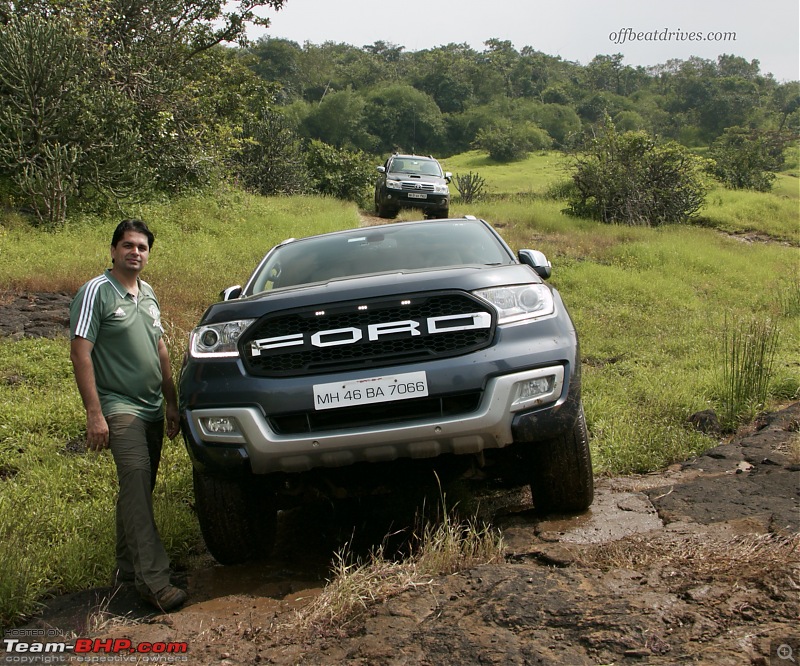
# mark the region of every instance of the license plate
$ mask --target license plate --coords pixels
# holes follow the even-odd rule
[[[313,385],[315,410],[321,410],[394,401],[428,396],[427,378],[425,371],[370,378],[346,382],[337,382]]]
[[[409,192],[408,195],[409,198],[422,199],[426,199],[428,194],[424,193]]]

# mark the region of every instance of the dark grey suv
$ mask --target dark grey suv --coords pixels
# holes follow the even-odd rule
[[[577,334],[559,292],[546,283],[552,268],[542,252],[521,249],[516,256],[488,222],[468,218],[397,223],[285,241],[268,252],[244,286],[227,288],[224,301],[210,306],[193,332],[179,385],[183,435],[193,464],[196,511],[207,546],[218,562],[233,563],[264,554],[274,543],[277,511],[303,496],[339,497],[372,495],[385,489],[388,477],[405,484],[433,468],[442,480],[477,471],[506,483],[529,484],[537,511],[575,512],[585,510],[593,500],[593,475],[581,398],[581,370]]]
[[[400,208],[414,208],[421,209],[426,217],[447,218],[449,214],[450,195],[448,185],[453,175],[448,172],[444,172],[439,162],[431,156],[393,154],[383,166],[376,167],[379,173],[375,189],[375,210],[377,215],[386,218],[395,218]]]

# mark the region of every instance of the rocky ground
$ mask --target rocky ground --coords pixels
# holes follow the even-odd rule
[[[71,295],[64,293],[31,293],[21,294],[0,291],[0,337],[8,337],[12,339],[20,339],[24,337],[50,337],[68,332],[69,324],[69,306]]]
[[[764,418],[754,429],[696,459],[657,474],[598,480],[596,502],[587,514],[575,517],[537,517],[522,491],[472,487],[493,508],[495,525],[502,530],[506,547],[505,561],[437,579],[373,605],[347,625],[299,630],[296,612],[315,598],[324,584],[323,560],[330,555],[330,528],[304,512],[284,517],[281,553],[272,560],[234,567],[220,567],[209,559],[184,576],[192,598],[178,613],[152,614],[130,589],[98,589],[52,600],[27,628],[44,628],[57,635],[129,639],[133,642],[188,642],[187,663],[199,666],[245,664],[615,664],[767,664],[792,663],[776,655],[800,649],[800,579],[797,441],[800,402]]]
[[[597,479],[596,499],[589,513],[577,517],[537,516],[524,490],[495,488],[475,480],[467,489],[505,538],[504,560],[429,581],[388,599],[378,600],[346,624],[303,629],[297,614],[316,598],[324,585],[331,553],[365,517],[303,509],[282,516],[277,554],[265,562],[222,568],[207,556],[180,578],[192,596],[184,608],[169,614],[153,614],[130,588],[102,588],[48,600],[40,615],[20,630],[48,633],[48,641],[86,637],[130,639],[131,643],[187,642],[188,654],[159,661],[197,665],[282,664],[442,665],[447,664],[793,664],[800,658],[800,463],[800,402],[772,414],[698,458],[650,475]],[[397,530],[405,518],[388,502],[367,516],[375,535]],[[94,662],[138,659],[127,655],[93,655]],[[0,654],[0,663],[21,663],[20,655]],[[45,294],[24,297],[13,311],[34,299],[48,299]]]

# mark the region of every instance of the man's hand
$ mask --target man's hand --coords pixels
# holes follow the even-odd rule
[[[167,349],[163,339],[159,339],[158,344],[158,351],[162,374],[162,391],[166,406],[165,410],[166,424],[166,434],[172,440],[180,431],[179,411],[177,405],[177,395],[172,375],[170,361]]]
[[[100,402],[95,383],[95,378],[91,356],[93,345],[92,341],[76,336],[71,342],[70,356],[73,366],[76,381],[87,415],[87,448],[92,451],[101,451],[109,446],[109,430],[107,422],[102,413]]]
[[[179,410],[175,404],[167,404],[166,409],[166,434],[171,439],[175,438],[180,432]]]
[[[104,417],[102,413],[95,415],[87,414],[87,432],[86,436],[87,446],[89,450],[98,452],[109,447],[109,428]]]

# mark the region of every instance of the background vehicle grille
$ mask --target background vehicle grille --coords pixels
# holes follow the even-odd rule
[[[249,373],[258,376],[298,376],[348,370],[450,357],[468,353],[488,346],[493,339],[496,319],[493,309],[482,301],[462,292],[439,292],[343,303],[322,305],[267,315],[254,324],[239,343],[241,357]],[[384,334],[376,341],[367,340],[366,330],[369,325],[410,320],[423,321],[429,318],[473,313],[486,312],[492,317],[492,325],[488,328],[457,330],[428,334],[424,325],[420,326],[420,335],[411,336],[408,332]],[[365,332],[362,339],[354,343],[320,347],[313,346],[309,340],[315,331],[357,328]],[[288,346],[264,350],[254,357],[250,344],[252,340],[302,334],[303,345]]]
[[[407,181],[403,181],[401,186],[403,191],[434,192],[434,184],[432,183],[419,182]]]

